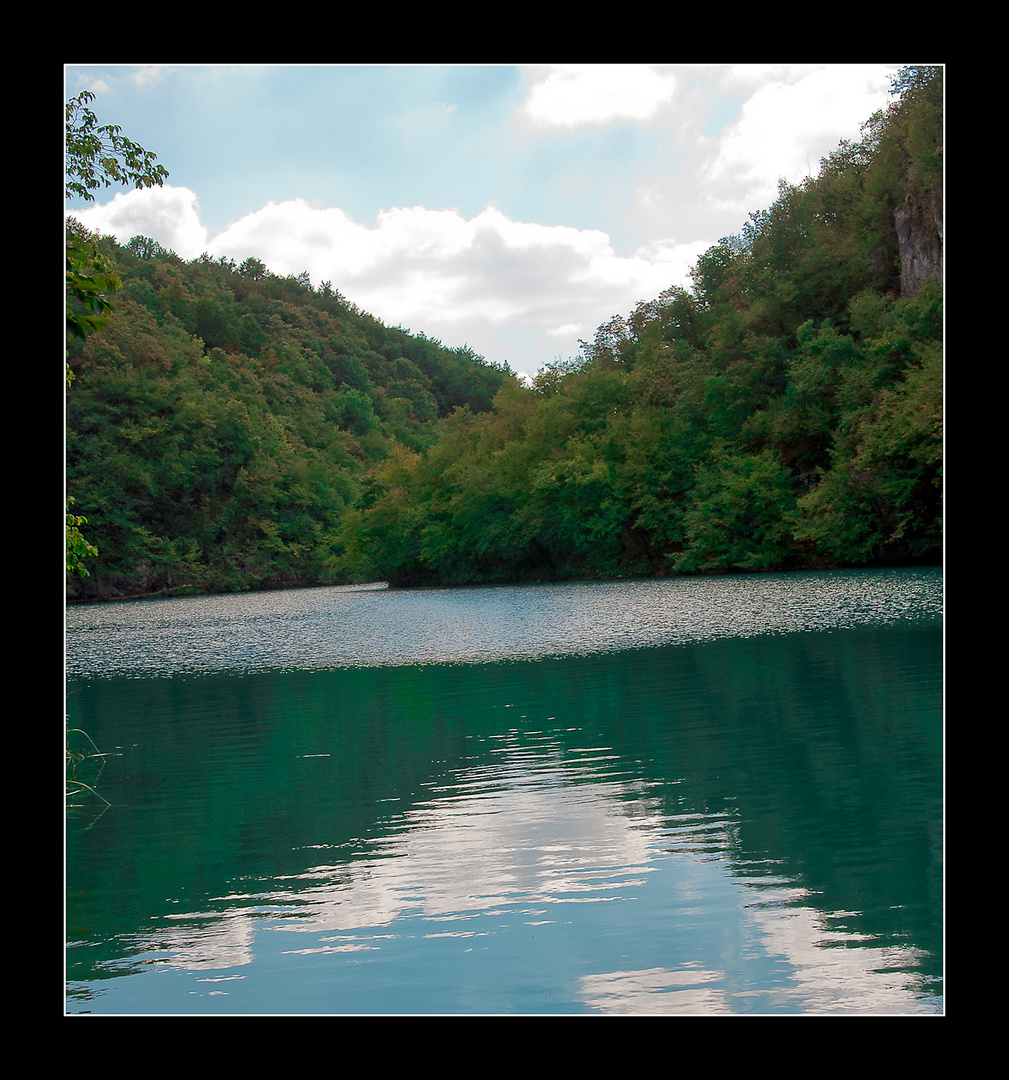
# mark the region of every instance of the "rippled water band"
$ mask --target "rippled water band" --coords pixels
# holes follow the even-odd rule
[[[845,628],[907,620],[940,620],[942,612],[942,574],[940,568],[926,568],[514,586],[389,590],[383,584],[132,602],[73,607],[67,611],[67,673],[69,677],[142,676],[268,669],[318,670],[346,667],[536,659],[548,656],[577,655],[722,638]]]

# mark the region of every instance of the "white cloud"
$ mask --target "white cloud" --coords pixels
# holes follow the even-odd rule
[[[652,299],[671,284],[684,279],[697,253],[694,247],[657,243],[630,255],[617,255],[604,231],[514,221],[491,203],[470,220],[456,210],[399,207],[379,212],[373,225],[359,223],[343,210],[297,200],[271,203],[235,222],[211,239],[199,222],[198,200],[190,189],[168,187],[126,193],[77,215],[83,224],[125,242],[135,235],[147,235],[189,260],[204,252],[241,261],[251,255],[261,259],[272,272],[285,276],[307,270],[315,286],[326,280],[356,304],[391,325],[403,325],[454,346],[466,343],[492,361],[507,361],[518,371],[533,372],[556,356],[559,348],[573,356],[579,338],[588,339],[613,314],[627,314],[640,299]],[[520,355],[509,351],[521,340]]]
[[[466,343],[493,361],[506,360],[519,371],[534,371],[561,353],[569,356],[614,314],[625,314],[671,285],[686,283],[698,257],[720,236],[739,230],[749,214],[773,204],[780,175],[797,183],[845,138],[857,138],[860,124],[888,101],[887,66],[735,66],[679,68],[599,65],[526,69],[528,94],[517,114],[530,129],[563,133],[578,127],[626,122],[651,125],[635,160],[615,164],[615,172],[589,175],[572,163],[551,175],[550,155],[535,164],[548,170],[543,196],[528,213],[564,221],[571,202],[596,200],[588,220],[609,229],[547,225],[507,215],[492,201],[470,218],[457,210],[398,204],[357,219],[343,209],[301,199],[266,203],[212,236],[203,224],[195,192],[174,186],[118,195],[105,205],[88,207],[77,215],[85,225],[125,241],[138,234],[150,236],[189,259],[205,251],[239,261],[254,255],[280,275],[308,272],[315,285],[328,280],[350,300],[390,324],[400,324],[455,345]],[[416,103],[403,124],[427,132],[444,123],[451,107],[441,100]],[[533,166],[516,143],[498,163],[509,182]],[[623,228],[619,253],[612,238]],[[454,186],[446,199],[463,198]]]
[[[157,80],[161,75],[164,69],[160,66],[154,66],[140,69],[133,73],[133,79],[139,86]]]
[[[776,196],[778,178],[782,177],[794,184],[818,172],[820,159],[834,150],[841,138],[857,137],[861,124],[887,100],[887,68],[877,65],[856,69],[834,66],[811,69],[789,67],[774,71],[770,82],[764,68],[737,68],[726,73],[726,82],[755,82],[759,87],[745,102],[737,119],[725,131],[716,154],[701,174],[715,185],[711,197],[722,206],[748,212],[771,205]]]
[[[653,117],[659,108],[671,100],[676,88],[676,79],[672,73],[644,65],[569,65],[546,69],[532,69],[527,73],[531,83],[526,99],[519,112],[539,128],[571,128],[628,121],[643,122]]]
[[[165,247],[175,251],[186,258],[194,258],[207,249],[208,231],[200,222],[197,196],[189,188],[166,186],[116,194],[108,204],[93,204],[72,214],[87,228],[101,234],[111,234],[121,243],[125,243],[134,236],[141,235],[155,239]]]

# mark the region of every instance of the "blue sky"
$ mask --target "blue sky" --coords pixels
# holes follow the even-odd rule
[[[385,321],[477,352],[529,375],[556,358],[573,356],[599,325],[676,284],[684,284],[698,255],[774,201],[779,176],[799,183],[842,138],[857,139],[861,123],[889,101],[889,77],[899,65],[383,66],[195,66],[66,65],[65,97],[92,90],[95,115],[156,154],[171,175],[162,190],[102,189],[93,204],[67,204],[86,225],[124,241],[137,234],[149,235],[188,260],[205,252],[241,260],[253,254],[277,274],[308,272],[315,286],[327,279],[348,298]]]

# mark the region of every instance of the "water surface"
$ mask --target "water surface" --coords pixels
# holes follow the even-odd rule
[[[67,1007],[70,1012],[169,1013],[909,1013],[942,1011],[942,852],[941,575],[917,570],[442,590],[333,589],[93,606],[67,612],[68,715],[110,755],[93,780],[111,808],[87,798],[67,816]]]

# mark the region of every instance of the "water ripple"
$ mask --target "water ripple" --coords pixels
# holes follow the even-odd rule
[[[940,568],[872,570],[516,586],[389,590],[383,583],[237,595],[152,600],[70,607],[66,616],[66,666],[68,677],[149,676],[226,671],[283,670],[525,660],[736,637],[836,629],[901,621],[941,619],[943,598]]]

